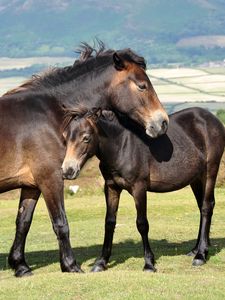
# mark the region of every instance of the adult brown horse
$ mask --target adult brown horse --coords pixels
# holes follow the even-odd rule
[[[168,119],[167,115],[159,101],[145,72],[145,61],[131,50],[105,51],[102,46],[93,57],[94,49],[86,45],[82,49],[80,60],[75,62],[73,66],[53,69],[42,76],[36,76],[21,86],[9,92],[0,99],[0,153],[1,157],[0,164],[0,192],[18,188],[22,189],[16,225],[16,236],[9,257],[9,265],[15,269],[15,276],[30,275],[31,271],[25,260],[24,253],[25,241],[31,222],[33,211],[41,192],[43,194],[57,239],[59,243],[61,270],[67,272],[78,272],[82,271],[74,259],[69,238],[69,229],[64,208],[63,183],[61,167],[65,153],[65,143],[62,137],[62,126],[64,115],[64,107],[76,107],[82,104],[90,108],[96,105],[103,108],[109,108],[126,114],[142,125],[150,136],[156,137],[164,133],[167,129]]]
[[[67,151],[62,167],[64,177],[72,179],[78,175],[81,167],[89,157],[96,154],[100,161],[100,169],[105,180],[105,193],[107,208],[105,223],[105,235],[102,254],[93,267],[93,271],[101,271],[105,269],[111,254],[112,243],[120,194],[123,189],[127,190],[134,198],[137,211],[137,228],[142,237],[145,261],[144,270],[149,271],[155,271],[154,262],[154,256],[148,241],[148,234],[149,226],[146,211],[146,192],[168,192],[180,189],[190,184],[196,198],[200,212],[200,226],[196,245],[190,254],[194,256],[193,265],[202,265],[206,260],[208,252],[210,227],[214,204],[214,189],[218,170],[225,144],[225,132],[224,127],[220,121],[208,111],[198,108],[190,108],[170,115],[170,125],[166,134],[156,139],[152,139],[143,133],[142,129],[135,126],[134,122],[124,117],[116,118],[112,112],[103,112],[103,116],[99,118],[97,114],[83,110],[80,115],[81,120],[77,111],[68,112],[67,119],[69,123],[66,131]],[[76,120],[71,122],[73,115],[77,116]]]

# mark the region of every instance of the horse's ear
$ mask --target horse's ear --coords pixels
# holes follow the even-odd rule
[[[102,109],[100,108],[93,108],[91,111],[91,113],[89,119],[90,117],[92,121],[97,122],[100,117],[101,117],[102,113]]]
[[[113,112],[109,110],[103,110],[102,113],[103,118],[105,118],[107,120],[112,121],[113,120],[115,116],[114,112]]]
[[[116,51],[113,55],[113,59],[115,68],[120,71],[124,69],[125,67],[125,65],[123,59],[119,56],[117,52]]]

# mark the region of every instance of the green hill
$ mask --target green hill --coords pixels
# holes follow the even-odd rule
[[[225,0],[141,0],[137,1],[131,0],[127,1],[115,0],[86,0],[82,1],[74,0],[25,0],[0,0],[0,18],[1,22],[0,31],[0,56],[23,57],[27,56],[60,55],[73,55],[73,51],[81,41],[91,42],[96,37],[100,38],[111,48],[119,48],[130,47],[144,55],[150,63],[156,64],[179,63],[197,63],[212,60],[223,60],[225,56],[225,45],[221,45],[214,36],[225,36]],[[202,37],[212,40],[210,45],[202,43]],[[195,38],[195,43],[188,43],[190,38]],[[198,36],[200,39],[198,44]]]

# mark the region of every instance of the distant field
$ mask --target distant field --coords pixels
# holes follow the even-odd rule
[[[27,78],[23,76],[23,69],[31,67],[35,65],[40,65],[44,67],[44,69],[48,68],[50,66],[57,66],[68,65],[73,63],[74,59],[70,57],[38,57],[22,58],[18,59],[2,57],[0,59],[0,72],[17,70],[21,70],[21,76],[15,76],[3,78],[0,78],[0,95],[1,95],[10,89],[14,88],[19,85],[27,79]]]
[[[9,90],[19,85],[27,79],[24,77],[8,77],[10,78],[6,78],[0,79],[0,93],[1,95],[8,91]]]
[[[148,71],[148,74],[161,101],[164,102],[194,102],[198,101],[203,102],[213,102],[211,101],[225,102],[225,66],[220,68],[209,68],[203,69],[187,68],[165,69],[153,69]]]
[[[14,69],[19,69],[29,67],[36,64],[51,65],[58,65],[63,63],[70,64],[74,61],[73,60],[71,57],[51,57],[45,56],[47,57],[36,57],[24,58],[16,59],[18,58],[13,58],[1,57],[0,60],[0,71]]]

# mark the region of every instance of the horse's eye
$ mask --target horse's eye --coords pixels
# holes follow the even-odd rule
[[[84,134],[83,137],[83,142],[85,143],[89,143],[91,138],[90,134]]]
[[[147,89],[147,85],[144,83],[141,83],[137,84],[137,86],[138,90],[143,91]]]

